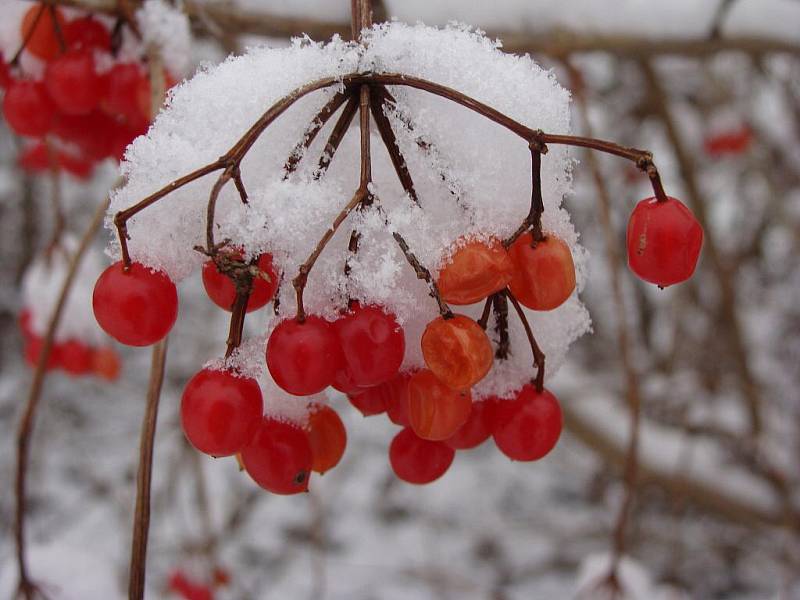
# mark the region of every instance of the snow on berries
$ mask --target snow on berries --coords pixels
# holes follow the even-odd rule
[[[201,276],[209,299],[232,316],[225,357],[214,358],[186,385],[181,413],[185,434],[196,448],[213,456],[236,454],[256,484],[279,495],[307,491],[312,470],[321,473],[335,467],[345,453],[347,436],[340,417],[322,393],[338,389],[363,416],[385,414],[403,429],[389,445],[389,461],[398,478],[417,484],[433,482],[447,471],[456,453],[492,439],[513,461],[539,460],[553,448],[561,433],[561,411],[556,397],[543,386],[563,361],[570,344],[589,329],[590,319],[578,296],[586,278],[587,257],[561,200],[570,192],[570,145],[587,145],[569,135],[569,93],[529,58],[502,54],[497,43],[464,27],[435,28],[389,23],[363,31],[360,42],[295,40],[288,49],[254,48],[215,67],[205,67],[175,91],[149,131],[131,145],[121,166],[127,182],[113,194],[108,224],[118,235],[110,250],[116,261],[98,280],[94,298],[96,318],[113,337],[133,345],[148,345],[166,337],[178,313],[175,282]],[[592,140],[590,146],[634,161],[652,180],[665,219],[642,234],[657,257],[632,270],[649,281],[663,282],[690,275],[697,258],[693,229],[672,213],[649,153]],[[257,310],[269,310],[266,329],[249,338],[244,317]]]

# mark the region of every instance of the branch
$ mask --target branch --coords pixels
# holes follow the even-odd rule
[[[524,311],[516,298],[510,290],[506,288],[503,293],[508,297],[516,311],[525,331],[527,337],[532,351],[534,365],[537,370],[537,374],[534,382],[536,389],[540,394],[543,390],[543,384],[545,372],[545,364],[546,358],[538,344],[533,333]]]
[[[415,271],[418,279],[425,280],[428,284],[430,290],[430,294],[436,301],[439,308],[440,315],[445,319],[449,319],[453,317],[452,311],[442,298],[438,287],[429,270],[422,265],[410,249],[406,241],[398,232],[394,232],[393,236],[407,260]]]
[[[335,125],[327,141],[314,176],[315,179],[319,179],[328,169],[343,138],[350,126],[359,107],[359,99],[354,95],[352,95]]]
[[[129,600],[140,600],[144,599],[147,548],[150,518],[150,495],[154,442],[161,388],[163,382],[168,338],[164,338],[153,347],[150,377],[145,411],[141,431],[139,465],[137,476],[137,490],[133,531],[129,580]]]
[[[54,343],[55,334],[61,321],[65,304],[79,267],[86,251],[103,222],[104,216],[109,204],[108,197],[97,208],[71,260],[54,309],[47,326],[24,411],[17,430],[17,456],[15,490],[16,496],[15,531],[20,592],[31,598],[36,590],[29,578],[25,556],[26,483],[30,441],[47,371],[46,366],[49,360]]]
[[[350,92],[338,92],[325,104],[306,130],[301,141],[297,143],[286,162],[284,166],[284,180],[288,178],[289,174],[293,173],[296,169],[310,145],[311,145],[319,132],[333,115],[350,96]]]

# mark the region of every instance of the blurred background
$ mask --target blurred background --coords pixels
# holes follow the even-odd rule
[[[227,319],[204,298],[199,280],[181,283],[182,316],[171,336],[156,438],[147,586],[149,598],[193,597],[174,586],[180,576],[217,598],[500,599],[603,598],[800,599],[800,147],[800,2],[793,0],[716,0],[668,2],[579,0],[409,1],[374,2],[376,19],[441,25],[456,19],[484,30],[511,53],[529,53],[573,93],[573,131],[653,151],[667,190],[690,206],[706,230],[705,244],[696,276],[685,283],[662,291],[631,276],[624,261],[625,227],[633,203],[651,194],[647,180],[626,161],[575,151],[574,194],[564,200],[591,256],[591,277],[581,296],[592,314],[594,332],[573,344],[566,365],[548,385],[561,400],[566,428],[557,449],[537,463],[512,463],[488,444],[460,455],[444,478],[423,488],[404,484],[391,474],[386,449],[396,429],[384,416],[365,419],[338,397],[350,441],[343,462],[302,497],[272,497],[239,473],[234,460],[212,460],[191,450],[180,431],[177,409],[183,385],[226,335]],[[139,437],[151,353],[92,339],[93,349],[111,347],[121,368],[110,358],[90,376],[75,377],[58,368],[47,375],[31,441],[27,505],[30,570],[53,598],[123,598],[127,580]],[[33,377],[20,317],[30,305],[52,307],[66,272],[67,260],[51,248],[54,231],[67,231],[63,246],[71,252],[118,176],[116,160],[98,162],[86,177],[20,160],[31,147],[2,123],[0,131],[0,596],[12,595],[16,581],[13,491],[17,430]],[[347,0],[188,0],[174,3],[190,20],[192,40],[183,75],[254,44],[286,46],[289,37],[306,33],[315,41],[350,32]],[[109,234],[102,229],[91,238],[85,276],[78,275],[73,296],[88,299]],[[55,3],[116,17],[139,7],[135,0],[71,0]],[[0,19],[15,28],[30,2],[3,0]],[[79,323],[83,313],[75,308],[67,317]],[[616,588],[606,577],[614,563]],[[639,443],[630,445],[634,425]]]

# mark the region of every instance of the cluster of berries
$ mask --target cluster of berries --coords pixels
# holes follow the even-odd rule
[[[214,600],[214,588],[227,586],[230,582],[230,576],[226,569],[219,567],[214,567],[212,574],[212,582],[210,585],[196,582],[182,569],[176,569],[170,574],[167,584],[168,590],[177,597],[187,600]]]
[[[457,450],[473,448],[492,436],[500,450],[514,460],[529,461],[544,457],[554,446],[561,432],[561,410],[555,397],[538,383],[523,386],[511,399],[488,398],[473,402],[470,389],[491,371],[496,354],[482,324],[468,317],[447,312],[427,325],[420,342],[426,368],[401,372],[405,354],[405,334],[393,315],[381,307],[353,301],[333,322],[316,315],[303,315],[278,322],[266,345],[266,365],[276,384],[291,395],[309,397],[331,387],[343,392],[365,416],[386,412],[391,420],[404,428],[392,441],[389,453],[392,467],[399,478],[417,484],[432,482],[447,471]],[[184,432],[196,449],[213,456],[237,455],[243,467],[258,484],[274,493],[289,494],[306,491],[311,471],[323,473],[336,465],[344,453],[347,435],[336,411],[308,399],[309,418],[305,428],[263,414],[263,397],[257,381],[231,369],[203,369],[189,381],[182,396],[181,415]],[[533,310],[546,311],[560,306],[572,295],[576,282],[572,255],[566,243],[554,235],[528,231],[507,245],[497,240],[459,240],[438,275],[437,286],[443,302],[457,306],[477,303],[499,293]],[[178,303],[175,285],[167,276],[134,262],[127,269],[121,260],[107,268],[96,284],[92,305],[101,328],[122,343],[139,346],[153,344],[167,334],[177,318]],[[627,228],[629,266],[640,278],[663,287],[688,279],[694,271],[702,241],[702,230],[689,210],[677,200],[649,198],[636,205]],[[203,266],[203,281],[209,297],[221,308],[233,311],[241,281],[235,274],[250,270],[248,311],[264,307],[274,296],[279,276],[268,253],[246,261],[241,250],[222,251]]]
[[[151,120],[150,82],[143,61],[118,61],[115,38],[104,20],[89,14],[68,20],[57,6],[46,4],[34,4],[25,14],[19,26],[28,65],[44,63],[44,68],[21,69],[18,55],[8,64],[0,54],[0,88],[4,88],[3,111],[6,122],[18,134],[35,140],[24,148],[19,160],[22,167],[33,172],[56,168],[80,178],[88,177],[96,163],[108,158],[121,159],[125,149],[134,138],[146,132]],[[167,88],[172,83],[167,75]]]
[[[115,381],[119,376],[121,368],[121,362],[119,356],[113,348],[108,346],[94,347],[78,339],[68,339],[62,342],[55,342],[51,350],[46,366],[48,370],[62,370],[69,375],[75,377],[92,375],[110,381]],[[43,338],[32,330],[32,315],[30,309],[23,309],[19,317],[19,327],[24,339],[24,356],[26,363],[32,367],[37,366],[43,345]]]

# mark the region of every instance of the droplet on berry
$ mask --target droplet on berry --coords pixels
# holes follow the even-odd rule
[[[443,266],[438,277],[438,288],[444,300],[452,305],[466,305],[476,303],[490,295],[505,288],[511,280],[513,271],[513,264],[501,242],[494,239],[488,242],[471,241],[457,247],[447,264]]]
[[[455,454],[454,450],[442,442],[425,440],[417,436],[411,428],[405,428],[394,437],[389,448],[390,464],[397,477],[404,481],[414,484],[427,484],[439,478],[449,469]]]
[[[439,317],[428,324],[421,338],[421,347],[426,366],[446,385],[457,390],[466,390],[484,378],[492,367],[494,355],[491,344],[485,332],[474,320],[462,315],[456,315],[449,319]]]
[[[337,337],[331,324],[321,317],[310,315],[301,323],[294,319],[284,320],[276,326],[269,338],[266,350],[266,360],[268,368],[275,382],[283,389],[291,394],[303,396],[318,393],[330,385],[343,363],[342,351]]]
[[[252,439],[261,422],[263,413],[263,401],[260,387],[254,379],[240,376],[229,371],[204,369],[192,377],[185,387],[181,402],[181,421],[184,432],[190,443],[201,452],[214,456],[229,456],[241,451]]]
[[[418,436],[427,440],[437,441],[449,439],[466,423],[472,410],[472,399],[469,391],[457,391],[445,385],[429,369],[423,369],[414,374],[408,382],[408,417],[411,427]]]
[[[273,493],[288,495],[307,491],[309,478],[313,462],[313,456],[308,436],[303,430],[292,424],[269,417],[264,417],[259,426],[253,439],[241,452],[241,459],[247,472],[259,486]]]
[[[166,275],[134,262],[129,271],[125,272],[122,261],[118,261],[107,268],[98,279],[93,292],[93,309],[97,321],[104,331],[123,344],[134,346],[145,346],[153,344],[167,335],[177,319],[178,306],[177,291],[175,285]]]
[[[394,316],[375,306],[362,306],[356,302],[351,305],[350,311],[332,323],[342,348],[348,379],[357,386],[362,387],[374,386],[389,380],[396,375],[403,361],[405,350],[405,335]]]
[[[347,440],[346,429],[337,412],[327,405],[313,405],[308,418],[307,430],[313,457],[312,470],[322,475],[336,466],[340,461],[345,451]]]
[[[546,311],[555,309],[566,301],[575,289],[576,283],[575,268],[569,246],[561,239],[549,233],[544,239],[533,244],[533,235],[527,231],[514,241],[508,251],[514,266],[514,273],[509,288],[522,305],[534,310]]]
[[[525,385],[512,400],[498,400],[495,407],[493,437],[498,448],[507,456],[513,460],[524,461],[532,461],[542,458],[552,450],[558,441],[562,427],[562,413],[556,397],[545,389],[539,394],[532,385]]]
[[[261,308],[272,300],[278,285],[279,277],[273,265],[272,255],[267,253],[259,256],[255,266],[266,276],[268,280],[260,276],[253,278],[251,291],[247,306],[248,313]],[[231,311],[236,298],[236,291],[234,283],[231,278],[219,271],[214,261],[210,260],[203,265],[202,278],[205,289],[209,297],[216,305],[225,310]],[[242,253],[233,253],[232,258],[242,260]]]
[[[691,211],[680,201],[671,197],[661,203],[654,197],[640,201],[632,212],[627,229],[627,240],[628,262],[630,269],[643,280],[664,287],[685,281],[691,277],[696,267],[703,241],[703,230]]]

